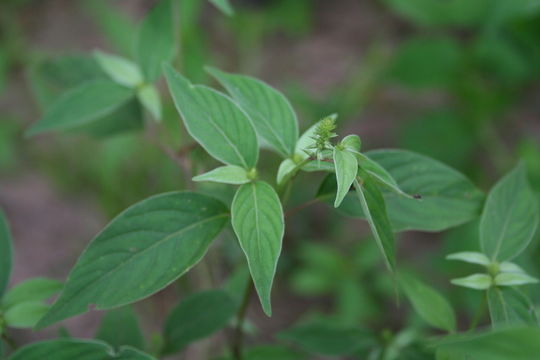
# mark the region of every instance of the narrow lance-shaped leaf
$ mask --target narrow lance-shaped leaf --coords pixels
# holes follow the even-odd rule
[[[160,121],[161,119],[162,106],[160,97],[156,87],[150,84],[146,84],[137,90],[137,97],[140,102],[147,111],[152,115],[155,120]]]
[[[32,343],[19,349],[9,357],[9,360],[41,360],[51,358],[51,354],[54,354],[54,360],[152,360],[156,358],[130,347],[123,347],[116,352],[109,346],[103,342],[91,340],[73,339],[59,339]]]
[[[174,57],[176,51],[174,34],[173,5],[171,0],[159,0],[156,5],[149,13],[143,21],[139,28],[136,41],[135,52],[135,56],[144,74],[146,82],[153,82],[158,78],[161,72],[162,63],[169,63]]]
[[[278,152],[285,157],[293,156],[296,143],[298,139],[298,122],[295,113],[287,99],[279,92],[265,83],[257,79],[243,75],[229,74],[214,68],[208,68],[208,70],[227,90],[251,118],[258,134],[263,138]]]
[[[139,85],[144,81],[142,75],[136,64],[122,57],[105,53],[100,51],[94,51],[94,56],[104,72],[113,80],[119,84],[128,87],[135,87]]]
[[[355,153],[358,160],[358,164],[368,173],[373,176],[375,180],[388,189],[392,192],[401,196],[411,199],[415,199],[415,197],[404,192],[399,186],[394,178],[379,164],[371,159],[367,156],[361,153]]]
[[[258,158],[258,144],[255,131],[247,115],[231,100],[226,96],[208,87],[197,85],[193,85],[185,78],[179,74],[171,66],[165,66],[165,74],[168,85],[178,111],[181,115],[189,132],[205,149],[211,156],[227,164],[240,166],[247,169],[254,167]]]
[[[48,109],[43,118],[33,125],[27,132],[29,136],[49,131],[70,129],[79,126],[89,124],[89,123],[113,112],[128,101],[133,95],[133,90],[115,83],[110,80],[98,80],[85,83],[80,86],[69,91],[63,95]]]
[[[527,246],[531,240],[537,228],[539,216],[537,199],[530,188],[526,178],[525,166],[521,164],[496,184],[489,194],[483,212],[480,225],[480,244],[483,251],[493,260],[502,261],[509,260],[520,254]]]
[[[382,253],[386,264],[392,272],[395,268],[395,241],[391,226],[387,216],[386,210],[385,201],[374,179],[367,173],[360,168],[358,173],[362,183],[360,184],[357,178],[354,182],[357,196],[361,204],[363,211],[371,229],[373,235]]]
[[[222,290],[212,290],[194,294],[181,301],[179,305],[174,309],[167,319],[164,334],[165,339],[164,354],[170,354],[179,351],[192,342],[205,338],[217,331],[225,326],[236,312],[236,304],[226,291]]]
[[[216,199],[200,194],[188,192],[173,192],[154,196],[135,204],[116,217],[90,244],[80,257],[70,274],[64,290],[51,309],[39,323],[38,327],[44,327],[64,319],[87,311],[90,305],[94,304],[97,309],[108,309],[128,304],[146,297],[163,288],[193,267],[204,256],[210,243],[225,225],[228,215],[226,207]]]
[[[456,325],[456,321],[454,311],[446,299],[438,292],[418,279],[409,274],[399,275],[399,281],[403,288],[407,297],[411,302],[416,312],[429,324],[437,328],[451,332],[455,331]]]
[[[485,254],[478,252],[457,252],[459,253],[455,253],[447,255],[446,258],[448,260],[457,260],[475,264],[477,264],[485,266],[489,265],[491,263],[489,259]]]
[[[515,286],[528,284],[539,283],[538,279],[535,278],[525,273],[519,272],[510,272],[506,273],[500,272],[502,273],[497,274],[494,280],[494,284],[500,286]]]
[[[228,16],[232,16],[234,13],[234,11],[229,1],[230,0],[208,0],[214,5],[225,14]]]
[[[242,185],[238,190],[233,200],[231,211],[233,228],[238,238],[241,247],[246,255],[250,271],[252,277],[264,311],[267,315],[271,317],[271,290],[278,260],[281,251],[284,228],[284,221],[282,208],[278,196],[272,187],[263,181],[257,181],[249,184]]]
[[[538,320],[534,306],[528,298],[523,293],[516,289],[512,288],[505,288],[493,287],[487,290],[487,297],[490,316],[493,327],[513,325],[523,324],[532,325],[538,325]]]
[[[231,165],[219,167],[208,172],[194,177],[192,181],[208,181],[220,183],[233,184],[244,184],[249,182],[248,172],[244,168],[237,166]]]
[[[2,210],[0,208],[0,297],[1,297],[8,285],[10,278],[12,266],[12,241],[11,234],[7,220]]]
[[[484,290],[488,289],[493,285],[493,281],[490,275],[477,273],[478,274],[473,274],[466,277],[453,279],[451,281],[452,284],[469,288],[477,290]]]
[[[335,197],[334,207],[338,207],[348,193],[352,184],[356,177],[358,172],[358,164],[355,155],[345,150],[342,150],[336,147],[333,152],[333,157],[336,175],[337,186],[336,199]]]

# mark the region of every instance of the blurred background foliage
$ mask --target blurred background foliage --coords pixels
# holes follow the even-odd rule
[[[204,0],[179,0],[175,2],[178,54],[174,64],[193,82],[212,84],[203,66],[212,65],[261,78],[282,90],[290,99],[299,116],[302,130],[329,113],[339,113],[338,134],[358,133],[367,148],[398,147],[429,155],[467,174],[485,192],[520,159],[526,163],[533,188],[540,193],[540,0],[342,0],[333,2],[312,0],[232,0],[234,14],[227,16]],[[140,199],[155,193],[192,187],[190,176],[212,168],[213,161],[189,139],[169,99],[165,99],[162,125],[151,123],[138,104],[131,101],[91,125],[61,134],[46,135],[30,140],[22,134],[58,96],[86,81],[106,76],[89,52],[96,48],[131,57],[136,25],[154,2],[147,0],[1,0],[0,9],[0,200],[8,215],[13,207],[10,187],[29,174],[51,187],[65,203],[78,199],[102,222]],[[315,204],[296,213],[289,223],[276,288],[276,316],[269,321],[255,314],[251,331],[262,339],[269,339],[276,331],[300,319],[375,329],[375,342],[400,359],[425,359],[413,340],[424,330],[406,304],[395,305],[392,281],[383,270],[373,241],[368,241],[365,225],[329,211],[324,205]],[[465,328],[480,305],[480,295],[461,288],[450,289],[448,279],[469,274],[469,266],[443,261],[447,253],[477,249],[477,224],[473,223],[439,234],[408,232],[399,235],[400,265],[416,273],[449,296],[460,315],[460,328]],[[224,238],[211,252],[215,281],[225,282],[241,259],[233,240]],[[290,209],[315,197],[322,177],[303,174],[292,191]],[[538,235],[533,248],[517,261],[530,273],[540,276]],[[198,273],[180,282],[177,292],[181,295],[209,286]],[[138,307],[143,319],[159,315],[160,295]],[[263,176],[272,181],[279,158],[264,151]],[[232,190],[216,185],[203,185],[199,189],[230,200]],[[16,238],[17,251],[31,251],[32,239]],[[72,229],[84,245],[94,235]],[[51,267],[51,274],[65,276],[68,270]],[[39,201],[40,192],[27,189],[34,201]],[[50,265],[56,254],[43,254]],[[153,320],[142,320],[151,333]],[[540,304],[540,294],[532,294],[535,304]],[[486,323],[486,312],[475,322]],[[19,219],[30,227],[33,219]],[[24,209],[12,216],[26,216]],[[61,241],[71,242],[69,233]]]

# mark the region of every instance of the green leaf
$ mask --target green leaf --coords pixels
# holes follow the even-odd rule
[[[225,14],[228,16],[230,16],[234,15],[234,11],[229,1],[230,0],[208,0],[214,5]]]
[[[456,320],[454,312],[450,304],[441,294],[431,287],[425,284],[411,275],[399,275],[399,281],[407,297],[420,317],[432,326],[450,332],[456,331]]]
[[[48,310],[50,306],[38,301],[28,301],[26,302],[18,303],[8,308],[4,315],[4,319],[9,327],[18,328],[32,328],[43,316]]]
[[[347,135],[341,140],[340,145],[342,145],[346,149],[350,151],[356,152],[360,152],[361,148],[361,140],[359,136],[355,135]]]
[[[185,78],[176,72],[169,66],[165,66],[165,74],[168,85],[178,111],[181,115],[189,132],[205,149],[211,156],[227,164],[241,166],[247,169],[254,167],[258,158],[258,144],[255,131],[247,115],[231,100],[226,96],[210,88],[199,85],[193,85]]]
[[[111,310],[106,312],[103,317],[100,325],[94,338],[104,341],[115,348],[119,348],[126,345],[139,349],[144,349],[144,338],[140,328],[138,320],[135,312],[131,306],[125,306],[120,308]]]
[[[281,250],[284,231],[284,220],[283,213],[279,198],[274,189],[266,183],[261,181],[257,181],[252,183],[243,185],[238,189],[232,203],[231,212],[233,228],[238,238],[240,245],[246,256],[252,277],[264,311],[267,315],[271,317],[271,288]]]
[[[393,227],[396,231],[407,230],[441,231],[467,222],[479,216],[484,198],[483,194],[462,174],[440,162],[419,154],[402,150],[377,150],[366,153],[370,158],[382,166],[392,177],[403,191],[408,194],[418,194],[422,195],[422,201],[406,198],[390,193],[384,193],[389,216]]]
[[[194,177],[192,181],[208,181],[220,183],[231,184],[244,184],[250,182],[247,171],[243,168],[238,166],[230,165],[219,167],[208,172]]]
[[[338,356],[350,354],[358,350],[364,345],[362,341],[368,336],[364,331],[358,328],[344,327],[337,327],[330,324],[319,322],[315,323],[300,325],[286,331],[279,333],[278,337],[279,339],[291,342],[299,346],[308,352],[318,354],[330,356]]]
[[[510,262],[503,262],[499,264],[499,270],[500,272],[515,273],[523,273],[525,272],[521,267],[514,263]]]
[[[247,360],[306,360],[306,355],[290,349],[286,347],[279,345],[259,345],[252,347],[245,350],[242,355],[242,359]],[[221,357],[217,360],[232,360],[236,359],[232,356],[228,356],[224,357]]]
[[[510,273],[501,273],[497,274],[494,281],[495,285],[502,286],[515,286],[536,283],[540,282],[537,279],[527,274],[523,273],[512,272]]]
[[[80,86],[69,91],[63,95],[48,109],[43,118],[33,125],[27,132],[28,136],[50,131],[64,130],[87,124],[113,112],[128,101],[133,95],[133,91],[112,81],[106,80],[98,80],[85,83]]]
[[[356,193],[377,244],[382,253],[386,264],[390,271],[395,271],[395,241],[391,226],[387,216],[385,201],[373,178],[363,170],[359,168],[359,176],[362,181],[362,185],[356,179],[354,182]]]
[[[396,194],[403,196],[410,199],[415,199],[415,197],[408,194],[403,191],[399,186],[394,178],[380,165],[365,155],[360,153],[355,153],[356,157],[358,161],[359,166],[361,167],[382,185]]]
[[[117,353],[106,344],[101,342],[89,340],[75,339],[58,339],[55,340],[36,342],[21,348],[11,355],[8,360],[36,360],[51,359],[51,354],[54,354],[54,360],[153,360],[156,358],[129,347],[123,347]]]
[[[298,139],[298,123],[295,112],[289,102],[284,95],[260,80],[246,76],[226,73],[214,68],[208,68],[208,70],[227,90],[249,116],[253,122],[259,136],[266,140],[274,149],[284,157],[288,157],[294,154],[295,146]]]
[[[487,297],[490,316],[493,327],[513,325],[521,324],[528,325],[538,325],[538,320],[535,311],[535,309],[530,300],[522,293],[516,289],[512,288],[505,288],[493,287],[487,290]]]
[[[135,48],[135,57],[144,74],[146,82],[154,82],[160,75],[163,63],[169,63],[174,58],[176,51],[174,32],[173,9],[173,5],[171,0],[159,0],[140,25],[137,36]]]
[[[483,252],[493,260],[502,261],[509,260],[520,254],[529,244],[537,228],[539,216],[537,199],[530,188],[526,178],[526,170],[524,165],[520,164],[496,184],[489,194],[485,205],[480,224],[480,244]]]
[[[476,334],[470,334],[450,336],[436,343],[437,355],[437,360],[463,360],[467,359],[476,360],[537,360],[540,352],[540,327],[515,327]]]
[[[165,342],[164,353],[169,354],[177,352],[181,350],[194,341],[202,339],[207,337],[226,326],[235,313],[237,308],[235,303],[228,293],[222,290],[212,290],[194,294],[181,301],[179,305],[175,307],[167,319],[164,330]]]
[[[136,33],[136,29],[132,19],[127,12],[107,0],[83,0],[84,8],[90,15],[110,44],[124,55],[130,56],[133,50],[134,38]]]
[[[137,90],[137,97],[145,109],[152,115],[155,120],[160,121],[161,119],[162,108],[161,101],[159,94],[155,86],[149,84],[145,84]]]
[[[7,220],[2,210],[0,208],[0,299],[8,285],[12,269],[12,254],[13,250],[11,233],[9,227]]]
[[[485,290],[491,287],[493,282],[491,276],[484,274],[473,274],[467,277],[452,279],[451,282],[452,284],[478,290]]]
[[[414,37],[402,43],[394,57],[389,67],[389,75],[390,79],[413,89],[438,87],[449,87],[453,85],[457,78],[462,68],[463,59],[462,55],[463,51],[459,44],[454,38],[446,36],[427,36],[425,37]]]
[[[313,138],[318,127],[322,119],[314,124],[303,133],[298,140],[295,146],[295,155],[299,157],[303,160],[309,157],[306,151],[310,152],[312,151],[311,147],[315,144],[315,140]]]
[[[341,150],[336,147],[333,152],[333,157],[336,175],[337,189],[334,205],[337,209],[350,190],[351,186],[357,175],[358,171],[358,164],[355,155],[345,150]]]
[[[63,284],[57,280],[46,278],[31,278],[20,283],[11,288],[5,295],[1,303],[5,309],[20,303],[32,301],[43,301],[48,299],[62,290]]]
[[[144,81],[142,75],[136,64],[122,57],[105,53],[100,51],[94,51],[94,57],[105,73],[118,84],[128,87],[133,88],[139,85]]]
[[[485,266],[489,265],[491,262],[488,257],[484,254],[479,252],[460,252],[456,253],[450,254],[446,256],[446,260],[456,260],[463,261],[468,263],[477,264]]]
[[[277,175],[276,179],[276,183],[280,186],[285,182],[285,180],[292,176],[295,172],[297,168],[297,164],[291,159],[284,159],[280,164]]]
[[[92,303],[96,309],[108,309],[128,304],[146,297],[165,287],[194,266],[205,254],[210,243],[227,222],[228,215],[226,207],[216,199],[200,194],[188,192],[173,192],[153,196],[132,206],[113,219],[105,229],[95,237],[79,259],[70,274],[64,290],[51,309],[37,325],[41,328],[75,315],[85,312]]]

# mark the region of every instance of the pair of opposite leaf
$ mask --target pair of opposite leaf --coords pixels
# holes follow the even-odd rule
[[[281,249],[284,226],[284,218],[281,203],[275,190],[267,183],[257,179],[256,167],[259,154],[259,141],[257,134],[282,156],[291,156],[294,152],[298,136],[296,116],[290,105],[284,96],[269,86],[255,79],[244,76],[228,74],[215,69],[208,69],[227,89],[235,101],[215,90],[205,86],[192,84],[168,65],[165,69],[165,76],[176,107],[179,112],[190,135],[212,156],[226,165],[217,168],[207,173],[195,177],[193,181],[209,181],[237,185],[241,185],[237,190],[231,206],[231,222],[242,249],[245,253],[251,274],[264,311],[271,316],[270,293]]]
[[[539,222],[540,212],[535,196],[528,183],[526,169],[523,163],[520,163],[496,184],[490,192],[484,206],[480,222],[479,233],[479,245],[483,252],[462,252],[448,255],[447,259],[467,262],[484,266],[487,272],[483,274],[474,274],[467,277],[452,280],[453,284],[480,290],[485,290],[497,286],[512,286],[537,283],[537,279],[527,274],[521,267],[509,261],[524,251],[531,241],[535,233]]]
[[[47,111],[43,118],[32,126],[27,132],[29,136],[52,130],[69,129],[84,125],[112,112],[136,97],[141,105],[157,120],[161,120],[161,102],[159,94],[154,84],[161,74],[162,63],[168,63],[175,57],[176,49],[174,30],[172,0],[160,0],[144,19],[138,29],[134,49],[134,62],[119,56],[95,51],[94,58],[108,79],[101,78],[88,81],[64,93]]]

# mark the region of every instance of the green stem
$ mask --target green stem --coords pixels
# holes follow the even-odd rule
[[[237,321],[232,344],[232,352],[234,360],[242,360],[243,356],[243,351],[244,333],[243,328],[245,319],[249,305],[251,297],[253,293],[254,289],[254,285],[250,278],[248,286],[246,288],[242,302],[237,314]]]
[[[487,292],[482,298],[479,308],[471,322],[469,329],[471,332],[475,330],[478,324],[482,318],[485,312],[487,304]]]

